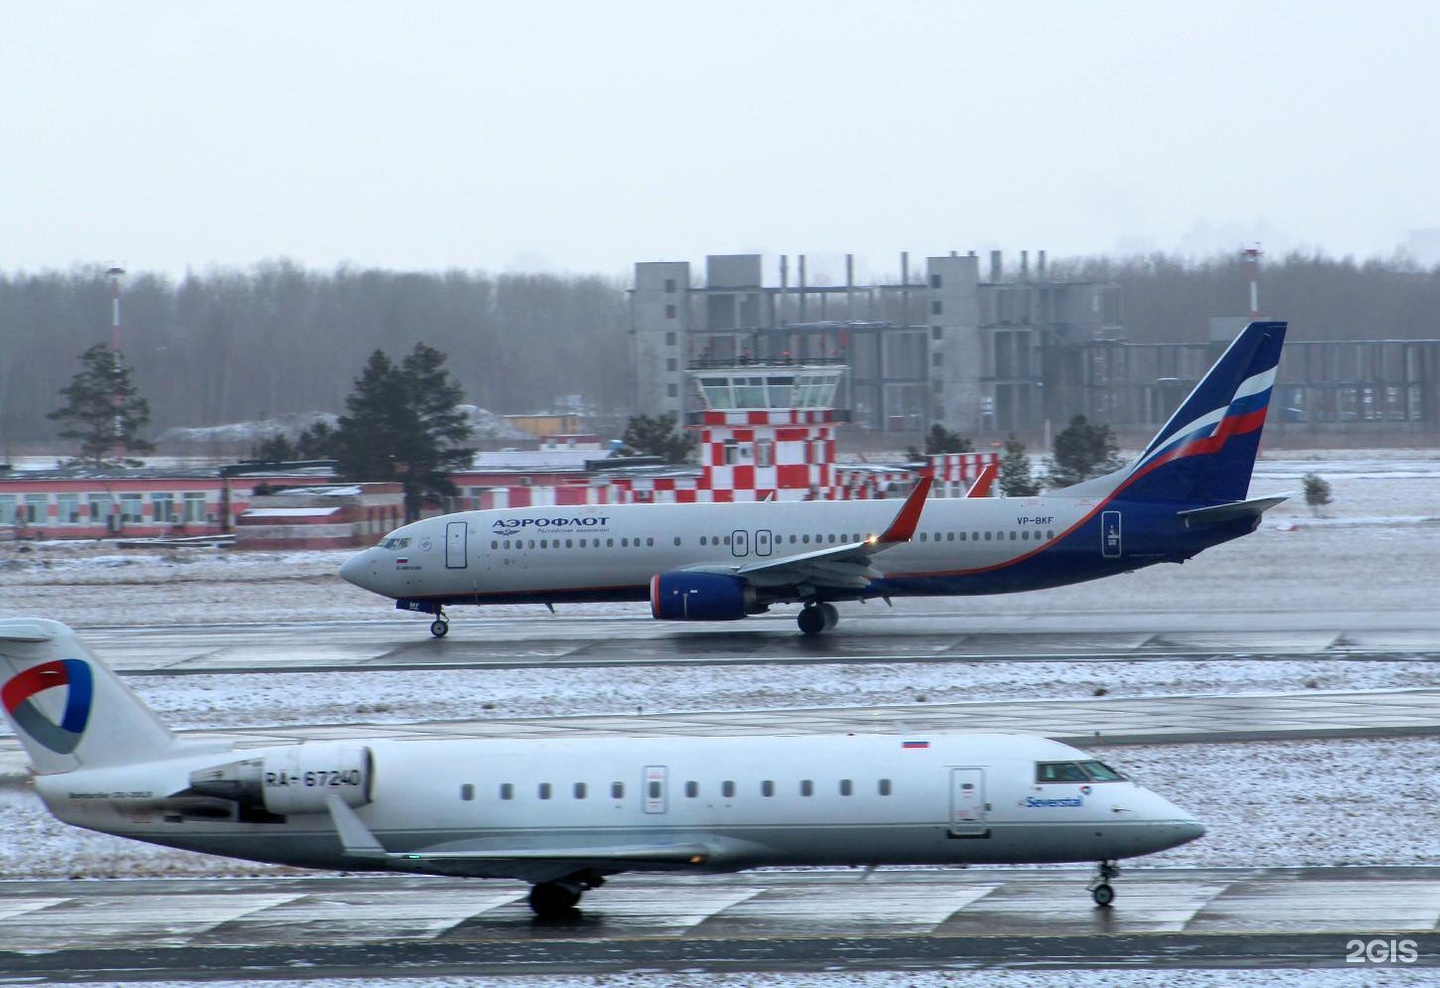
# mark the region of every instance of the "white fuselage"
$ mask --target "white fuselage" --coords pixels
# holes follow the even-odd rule
[[[1088,755],[1055,741],[1016,735],[845,736],[511,740],[438,739],[335,742],[235,751],[177,748],[174,757],[138,764],[37,777],[37,789],[55,814],[69,823],[146,841],[239,858],[325,868],[371,867],[547,881],[568,873],[583,848],[662,847],[668,842],[702,846],[706,853],[692,862],[637,861],[590,865],[600,871],[659,870],[726,871],[763,865],[815,865],[1099,861],[1155,852],[1197,838],[1205,828],[1190,815],[1156,794],[1123,779],[1050,781],[1041,765],[1095,764]],[[459,861],[377,863],[348,855],[324,801],[338,793],[388,853],[447,849],[470,854]],[[238,759],[263,762],[266,789],[249,806],[194,793],[193,781],[208,769]],[[547,848],[565,858],[558,863],[542,859]]]
[[[548,602],[570,600],[644,600],[654,574],[684,569],[721,573],[871,538],[884,530],[896,513],[897,499],[829,502],[619,505],[501,509],[463,512],[422,520],[395,530],[378,546],[358,553],[342,566],[341,575],[351,582],[387,597],[457,603]],[[1154,562],[1129,555],[1123,542],[1104,544],[1095,515],[1101,503],[1095,497],[932,499],[926,502],[913,539],[876,554],[871,565],[880,579],[865,588],[838,589],[820,597],[838,599],[912,593],[966,593],[1054,586]],[[745,573],[748,582],[764,591],[768,573]],[[1088,521],[1097,531],[1078,531]]]

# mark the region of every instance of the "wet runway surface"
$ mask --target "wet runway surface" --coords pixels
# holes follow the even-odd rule
[[[1440,649],[1440,614],[1425,612],[1267,610],[1161,612],[1107,611],[971,614],[895,612],[875,604],[849,609],[835,633],[802,637],[787,616],[754,617],[740,625],[681,625],[651,621],[642,614],[612,617],[525,614],[513,609],[503,618],[482,618],[479,611],[458,610],[447,639],[430,638],[427,621],[404,618],[383,621],[298,625],[86,629],[85,638],[114,668],[134,675],[355,669],[394,670],[453,668],[561,668],[587,666],[774,663],[813,664],[984,661],[1126,661],[1206,658],[1282,659],[1326,655],[1358,662],[1435,657]]]
[[[412,964],[434,973],[609,971],[648,969],[768,970],[885,967],[1041,967],[1071,964],[1167,967],[1287,966],[1345,967],[1355,940],[1391,939],[1413,943],[1413,966],[1440,966],[1440,869],[1136,869],[1121,875],[1115,907],[1094,908],[1085,892],[1086,870],[1058,869],[774,871],[708,878],[623,876],[588,894],[575,918],[546,924],[532,918],[520,884],[400,876],[98,882],[0,882],[0,969],[12,977],[63,977],[81,971],[90,979],[135,980],[281,972],[302,964],[308,977]]]
[[[696,630],[637,618],[559,618],[547,615],[458,623],[448,638],[436,641],[414,620],[337,624],[86,630],[86,641],[124,675],[505,667],[563,668],[589,664],[640,665],[786,663],[1011,662],[1061,658],[1085,662],[1194,658],[1208,662],[1326,656],[1345,661],[1435,661],[1440,682],[1440,613],[1252,611],[1229,614],[1047,613],[1037,618],[915,615],[848,618],[841,633],[810,638],[798,635],[787,622],[769,620],[765,629]],[[518,737],[564,734],[685,735],[934,731],[1018,731],[1092,747],[1108,744],[1440,734],[1439,688],[1024,700],[533,718],[498,718],[406,724],[298,725],[205,732],[244,744],[324,738],[456,735]],[[10,736],[0,738],[0,775],[19,771],[18,743]]]

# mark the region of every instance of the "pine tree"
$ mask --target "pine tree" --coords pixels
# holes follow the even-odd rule
[[[334,459],[336,454],[336,429],[326,421],[321,420],[314,423],[303,430],[295,441],[295,452],[299,459]]]
[[[1034,476],[1032,464],[1025,444],[1012,434],[1005,439],[998,477],[1002,495],[1006,497],[1033,497],[1039,493],[1040,485]]]
[[[666,463],[684,463],[691,457],[695,445],[693,437],[677,431],[677,420],[674,414],[666,413],[658,416],[640,415],[629,418],[621,440],[626,448],[639,455],[652,455],[662,457]]]
[[[284,433],[279,431],[266,434],[252,446],[250,456],[252,460],[262,462],[282,462],[296,459],[295,449]]]
[[[398,366],[381,349],[373,352],[346,401],[347,415],[341,416],[333,436],[333,449],[340,475],[353,480],[398,481],[404,486],[407,521],[419,518],[426,497],[453,496],[457,491],[447,474],[470,463],[475,450],[461,446],[471,434],[466,414],[459,407],[464,392],[444,368],[445,354],[420,342]]]
[[[68,463],[96,468],[115,466],[140,466],[143,462],[128,455],[154,451],[154,444],[140,438],[139,433],[150,422],[149,406],[131,380],[130,370],[123,363],[123,355],[104,342],[89,347],[80,357],[83,367],[60,392],[66,399],[66,406],[46,415],[51,420],[76,424],[59,432],[59,438],[80,441],[80,455]]]
[[[1315,516],[1321,516],[1322,508],[1330,504],[1332,500],[1330,483],[1314,472],[1302,475],[1302,480],[1305,502]]]
[[[934,423],[926,436],[925,448],[923,454],[915,447],[907,448],[907,454],[911,460],[919,460],[934,455],[973,452],[974,447],[971,440],[957,432],[948,429],[939,423]]]
[[[1052,488],[1065,487],[1117,469],[1122,465],[1118,453],[1118,448],[1109,425],[1091,425],[1083,415],[1076,415],[1067,428],[1054,436],[1052,456],[1047,460],[1047,481]]]

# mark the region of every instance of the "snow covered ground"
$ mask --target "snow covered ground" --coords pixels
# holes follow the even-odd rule
[[[1120,695],[1434,686],[1437,654],[1423,653],[1389,662],[1348,662],[1341,656],[1279,661],[793,666],[756,665],[715,669],[633,670],[569,670],[563,678],[530,670],[448,672],[441,691],[430,678],[374,671],[344,678],[278,673],[249,676],[143,677],[132,684],[174,727],[261,726],[277,722],[395,721],[697,708],[754,708],[1093,695],[1098,686]],[[1260,532],[1180,565],[1034,595],[896,602],[897,613],[941,608],[955,615],[996,615],[1043,602],[1051,613],[1115,608],[1118,596],[1152,611],[1325,610],[1406,612],[1432,608],[1440,555],[1440,451],[1316,453],[1261,461],[1251,493],[1295,492],[1296,500],[1271,512]],[[1150,865],[1440,864],[1433,810],[1440,800],[1433,739],[1362,740],[1129,747],[1103,750],[1102,755],[1210,823],[1204,840],[1145,860]],[[395,615],[388,602],[345,584],[334,573],[344,553],[242,553],[192,549],[119,552],[104,544],[0,544],[1,616],[41,615],[83,627],[293,621],[389,621]],[[0,877],[244,873],[264,868],[158,849],[67,828],[49,819],[26,786],[11,783],[0,790]],[[1298,496],[1306,472],[1315,472],[1332,484],[1333,504],[1315,518]],[[643,604],[566,607],[565,614],[643,615]],[[467,612],[458,608],[452,617],[461,629]]]

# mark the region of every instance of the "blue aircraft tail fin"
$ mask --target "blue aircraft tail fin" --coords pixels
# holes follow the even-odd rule
[[[1132,464],[1116,473],[1066,489],[1064,493],[1121,493],[1131,499],[1211,506],[1245,499],[1269,406],[1287,326],[1285,322],[1252,322],[1239,335]]]

